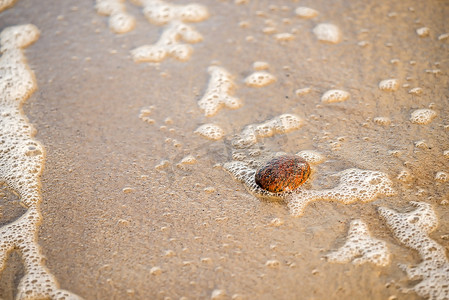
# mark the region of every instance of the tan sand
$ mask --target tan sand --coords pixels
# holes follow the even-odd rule
[[[35,138],[46,148],[45,170],[42,175],[42,224],[39,230],[39,244],[47,259],[46,264],[62,288],[87,299],[207,299],[277,299],[421,299],[416,293],[402,293],[401,288],[414,286],[397,264],[416,265],[421,261],[418,252],[399,243],[377,211],[379,205],[401,211],[411,211],[410,201],[422,201],[431,204],[439,219],[439,227],[428,236],[447,250],[449,246],[449,187],[447,182],[435,180],[437,172],[449,172],[448,155],[442,154],[449,149],[448,63],[448,40],[440,37],[448,31],[449,4],[443,1],[272,1],[196,0],[208,9],[209,18],[197,23],[188,23],[204,37],[201,42],[193,44],[190,59],[182,63],[169,56],[159,63],[134,63],[130,50],[157,41],[166,26],[151,24],[145,19],[141,7],[126,3],[127,12],[136,18],[135,30],[119,35],[109,30],[107,18],[96,13],[93,1],[46,1],[18,0],[12,7],[0,13],[0,30],[13,25],[32,23],[42,32],[39,40],[25,51],[29,65],[35,72],[38,89],[24,105],[24,112],[38,132]],[[305,122],[298,130],[259,140],[257,146],[268,152],[282,151],[293,154],[303,150],[315,150],[327,159],[313,168],[314,174],[304,188],[316,189],[332,188],[338,184],[337,172],[351,168],[381,171],[389,176],[397,193],[390,197],[382,196],[368,203],[313,202],[301,217],[292,217],[286,204],[257,199],[218,165],[232,160],[232,137],[249,124],[261,123],[286,113],[298,115]],[[391,262],[385,267],[372,264],[330,263],[324,257],[345,244],[350,222],[356,219],[363,220],[374,238],[385,241],[391,255]],[[234,111],[223,106],[213,117],[206,117],[197,104],[207,89],[210,76],[207,70],[210,65],[223,66],[234,78],[233,96],[243,100],[243,105]],[[18,283],[24,272],[19,255],[13,252],[0,276],[0,299],[15,299]],[[4,195],[0,200],[2,225],[8,224],[24,213],[15,195],[4,186]],[[276,81],[264,87],[247,87],[244,80],[254,72],[253,62],[267,62]],[[320,23],[334,23],[341,32],[341,41],[335,44],[319,41],[312,30]],[[208,123],[220,125],[226,136],[216,142],[193,133],[199,126]],[[410,122],[413,111],[430,108],[437,114],[427,125]],[[322,103],[321,96],[332,89],[347,91],[351,96],[343,102]],[[294,12],[298,6],[312,7],[319,14],[311,19],[300,19]],[[397,91],[386,91],[379,88],[380,81],[397,78]],[[140,108],[154,106],[150,113],[154,125],[139,119]],[[279,40],[266,27],[273,27],[276,33],[292,33],[293,39]],[[179,161],[191,154],[198,162],[177,167]],[[421,36],[415,31],[423,26],[430,29],[428,36]],[[295,90],[311,87],[311,92],[297,96]],[[422,89],[422,94],[408,93],[417,86]],[[154,168],[164,160],[169,162],[165,168]],[[178,4],[187,4],[191,1],[172,1]],[[410,176],[397,177],[405,170]]]

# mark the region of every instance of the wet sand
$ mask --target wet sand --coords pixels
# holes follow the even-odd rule
[[[193,45],[192,57],[184,63],[168,57],[158,65],[133,62],[130,51],[142,45],[154,43],[165,27],[148,23],[138,6],[127,3],[127,11],[137,19],[134,31],[119,35],[108,30],[106,17],[97,15],[92,1],[47,1],[41,4],[25,0],[18,0],[13,7],[0,13],[0,29],[17,24],[33,23],[42,32],[39,40],[25,51],[28,62],[35,73],[38,89],[25,103],[24,112],[38,132],[35,138],[46,148],[45,168],[42,177],[42,224],[39,230],[39,244],[47,259],[46,264],[62,288],[88,299],[209,299],[215,289],[225,291],[224,299],[346,299],[420,299],[416,293],[402,293],[399,288],[414,286],[397,264],[419,264],[420,256],[397,241],[377,212],[379,206],[410,212],[409,201],[423,201],[432,205],[441,222],[430,237],[448,250],[449,191],[447,183],[434,180],[437,172],[448,172],[448,159],[442,152],[449,150],[448,127],[448,39],[438,40],[440,35],[448,32],[449,5],[443,1],[386,3],[335,1],[317,1],[311,2],[277,1],[274,8],[269,1],[253,1],[239,6],[232,1],[195,1],[207,7],[210,15],[207,20],[191,24],[203,37],[203,41]],[[397,195],[379,198],[372,202],[345,205],[335,202],[317,201],[309,205],[301,217],[292,217],[286,205],[257,199],[218,165],[232,160],[231,138],[247,125],[266,121],[284,113],[294,113],[305,121],[301,129],[258,141],[265,150],[291,153],[311,149],[323,154],[327,160],[314,168],[314,173],[305,188],[323,189],[335,186],[339,179],[330,175],[350,167],[385,172],[393,182]],[[341,264],[330,263],[323,257],[344,244],[352,219],[363,219],[374,237],[385,241],[392,255],[389,266]],[[236,85],[234,95],[243,100],[243,106],[237,110],[221,109],[214,117],[206,117],[196,104],[206,90],[209,79],[207,68],[214,63],[232,73]],[[1,274],[0,297],[7,300],[15,297],[17,284],[24,272],[18,254],[13,254]],[[244,79],[253,72],[252,63],[265,60],[277,82],[261,88],[245,86]],[[342,41],[336,45],[319,42],[312,31],[318,23],[333,23],[341,29]],[[210,122],[221,125],[226,135],[222,140],[212,142],[193,133],[200,125]],[[2,200],[2,224],[9,223],[23,213],[12,195]],[[409,121],[412,111],[430,107],[438,114],[429,125],[417,125]],[[341,89],[350,92],[350,99],[340,103],[322,104],[320,98],[328,89]],[[294,40],[282,42],[263,32],[269,18],[279,32],[294,32]],[[320,12],[316,18],[306,21],[295,16],[294,11],[299,5],[311,7]],[[378,89],[379,81],[397,77],[400,86],[394,93]],[[153,125],[138,118],[141,107],[153,106]],[[181,169],[175,165],[187,155],[193,155],[198,162]],[[419,37],[415,30],[425,26],[431,29],[428,37]],[[409,170],[411,177],[406,183],[396,178],[404,170]],[[383,126],[373,121],[377,117],[388,117],[392,124]],[[311,93],[297,97],[295,90],[311,86]],[[154,167],[166,159],[171,165],[159,171]],[[423,88],[422,96],[408,94],[413,87]],[[270,222],[277,217],[283,225],[273,226]],[[239,27],[239,22],[248,22],[248,28]],[[357,45],[366,40],[367,46]]]

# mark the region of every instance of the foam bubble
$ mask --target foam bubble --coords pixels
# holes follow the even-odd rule
[[[222,128],[217,125],[213,124],[204,124],[202,125],[193,132],[208,139],[214,140],[218,140],[222,138],[224,136],[224,132]]]
[[[202,5],[196,4],[178,5],[169,3],[159,0],[132,0],[137,4],[143,6],[143,12],[147,19],[152,23],[158,25],[163,25],[175,20],[186,22],[200,22],[208,18],[209,14],[207,8]]]
[[[292,192],[276,193],[272,193],[262,189],[255,183],[255,174],[260,163],[250,163],[239,161],[228,162],[223,165],[224,169],[230,173],[236,180],[243,183],[249,192],[256,196],[261,198],[278,199],[283,199],[287,204],[293,216],[301,216],[304,212],[307,205],[312,202],[320,200],[327,201],[336,201],[345,204],[349,204],[357,201],[366,202],[374,201],[379,195],[391,196],[396,194],[391,181],[385,173],[375,171],[355,169],[348,169],[336,174],[340,176],[340,181],[339,185],[331,189],[319,190],[308,190],[302,187],[298,188]]]
[[[211,296],[211,300],[223,300],[227,298],[227,294],[225,290],[218,289],[214,289],[216,290],[213,290]]]
[[[242,101],[239,99],[231,96],[234,84],[231,74],[223,68],[215,66],[210,66],[208,69],[209,74],[211,75],[207,89],[203,97],[198,101],[198,105],[203,112],[204,110],[205,116],[209,117],[215,115],[222,107],[226,107],[230,109],[236,109],[242,106]]]
[[[189,165],[197,163],[197,161],[195,157],[191,155],[189,155],[185,157],[180,161],[180,164],[187,165]]]
[[[150,117],[151,113],[152,115],[152,110],[155,108],[152,106],[148,107],[144,107],[140,110],[139,117],[141,120],[149,124],[154,124],[155,122],[155,120],[151,118]]]
[[[416,30],[416,34],[417,32],[418,36],[423,37],[427,37],[430,33],[430,29],[427,27],[421,27]]]
[[[274,36],[276,40],[280,42],[293,40],[295,36],[293,34],[289,33],[279,33]]]
[[[297,89],[295,92],[296,95],[299,96],[305,95],[311,92],[312,89],[310,87],[306,87],[306,88]]]
[[[126,9],[124,4],[124,0],[96,0],[95,8],[96,8],[98,14],[109,16],[108,25],[111,30],[116,33],[125,33],[131,31],[135,26],[135,19],[130,14],[126,13]]]
[[[412,178],[412,177],[411,173],[407,170],[403,170],[398,174],[397,179],[399,180],[406,183],[410,181]]]
[[[347,100],[350,98],[350,94],[347,92],[342,90],[338,90],[334,89],[335,90],[330,90],[326,92],[322,95],[321,100],[324,103],[331,103],[342,102]]]
[[[266,266],[270,268],[274,268],[273,269],[281,267],[280,266],[280,262],[277,260],[268,260],[267,262],[266,260],[265,266]]]
[[[269,68],[269,64],[266,62],[261,61],[257,61],[253,63],[253,69],[259,71],[264,70]]]
[[[1,93],[0,98],[0,136],[2,140],[0,144],[0,181],[4,182],[20,196],[21,203],[28,208],[27,212],[15,221],[0,228],[0,271],[4,269],[8,255],[14,249],[21,253],[26,274],[20,280],[16,299],[46,299],[50,298],[61,299],[78,299],[77,296],[59,288],[57,281],[45,266],[45,260],[37,241],[37,230],[42,218],[40,212],[39,205],[41,201],[40,177],[44,164],[45,151],[43,146],[32,138],[36,132],[23,114],[21,106],[37,87],[33,73],[27,64],[23,49],[37,40],[39,36],[39,31],[36,26],[29,24],[5,28],[0,34],[1,49],[2,55],[0,59],[0,89]]]
[[[256,144],[258,139],[272,136],[275,134],[284,134],[297,129],[301,127],[303,123],[302,119],[296,115],[290,114],[284,114],[279,116],[260,124],[255,124],[249,125],[242,130],[242,132],[235,137],[232,142],[233,147],[241,149]]]
[[[341,32],[339,28],[335,25],[326,23],[321,23],[323,24],[318,24],[313,30],[313,32],[319,41],[326,42],[336,44],[340,42],[341,40]]]
[[[435,111],[430,109],[420,109],[413,111],[411,114],[410,121],[415,124],[425,125],[430,123],[436,116],[437,115]]]
[[[0,3],[0,12],[8,8],[13,6],[13,4],[17,1],[15,0],[1,0]]]
[[[391,196],[396,194],[391,181],[385,173],[375,171],[355,169],[347,169],[337,174],[341,176],[339,184],[336,188],[321,190],[307,190],[301,187],[296,190],[286,198],[291,214],[295,216],[300,216],[304,213],[306,206],[312,202],[320,200],[331,201],[336,201],[345,204],[349,204],[357,201],[366,202],[374,201],[379,195]]]
[[[429,237],[429,234],[437,228],[438,224],[438,219],[430,204],[422,202],[409,202],[416,210],[406,213],[400,213],[394,210],[384,207],[378,209],[380,216],[384,218],[388,226],[398,240],[404,245],[417,251],[422,260],[417,266],[410,266],[400,265],[406,273],[410,280],[422,279],[422,280],[410,289],[404,288],[403,292],[415,292],[422,297],[437,300],[449,299],[449,262],[447,257],[445,248]]]
[[[373,120],[377,125],[386,126],[390,125],[391,124],[391,120],[387,117],[375,117]]]
[[[321,154],[315,151],[311,150],[304,150],[297,153],[295,154],[298,156],[299,156],[305,160],[310,164],[312,165],[316,165],[322,163],[325,159],[325,157]]]
[[[276,77],[269,73],[265,71],[257,71],[259,72],[255,72],[250,75],[245,79],[245,83],[247,86],[254,87],[263,87],[275,82],[276,81]]]
[[[387,79],[381,81],[378,86],[380,90],[385,91],[396,91],[399,87],[399,83],[398,83],[397,79]]]
[[[347,239],[344,245],[336,251],[331,253],[326,256],[329,262],[346,263],[350,261],[358,265],[368,262],[372,263],[378,266],[385,266],[389,264],[390,260],[390,253],[387,247],[386,242],[376,239],[371,236],[367,225],[361,220],[353,220],[350,225]]]
[[[443,150],[443,155],[445,158],[449,158],[449,150],[445,150],[444,152]]]
[[[159,40],[154,44],[141,46],[131,51],[131,54],[135,62],[162,62],[168,55],[180,61],[186,61],[190,58],[193,51],[192,47],[187,44],[180,43],[181,40],[190,43],[196,43],[202,41],[202,35],[192,27],[180,22],[174,21],[164,31]]]
[[[438,171],[440,172],[437,172],[435,176],[435,180],[439,182],[446,182],[449,180],[449,176],[448,173],[442,171]]]
[[[422,88],[418,87],[410,89],[408,93],[414,95],[419,96],[417,95],[421,95],[423,91]]]
[[[449,33],[446,33],[442,34],[438,36],[438,40],[442,41],[440,40],[445,40],[449,38]]]
[[[316,17],[318,15],[318,11],[314,9],[307,7],[298,7],[297,9],[296,7],[295,14],[299,17],[304,19],[308,19]]]

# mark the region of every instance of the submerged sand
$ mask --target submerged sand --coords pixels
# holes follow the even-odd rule
[[[42,32],[40,38],[24,52],[36,77],[38,89],[26,102],[23,111],[37,130],[36,138],[46,148],[45,169],[42,175],[42,220],[38,241],[46,258],[46,265],[63,288],[86,299],[206,299],[214,295],[226,299],[387,299],[420,299],[416,293],[403,293],[400,289],[415,286],[397,264],[416,265],[422,260],[418,253],[400,243],[376,210],[381,206],[401,211],[411,211],[410,201],[430,203],[439,220],[439,226],[428,236],[447,250],[449,243],[449,190],[447,182],[436,177],[439,171],[448,173],[449,127],[448,112],[448,38],[441,37],[448,32],[449,4],[443,1],[360,2],[338,1],[314,1],[306,3],[294,1],[194,1],[207,7],[210,16],[201,22],[188,24],[202,35],[202,41],[191,45],[193,50],[189,59],[183,62],[169,57],[157,64],[134,62],[130,51],[143,45],[156,43],[166,26],[151,24],[144,17],[141,7],[126,3],[127,12],[136,18],[135,30],[119,35],[108,29],[107,17],[97,14],[93,1],[37,1],[19,0],[12,7],[0,13],[0,30],[13,25],[32,23]],[[296,153],[302,150],[315,150],[327,159],[313,168],[315,172],[304,188],[318,190],[335,187],[340,179],[334,173],[352,168],[378,171],[388,175],[397,194],[393,196],[381,196],[371,202],[346,204],[323,201],[311,203],[301,217],[292,217],[286,204],[257,199],[220,166],[233,160],[232,137],[251,124],[260,124],[285,113],[298,115],[304,121],[300,129],[258,140],[256,145],[264,151]],[[363,220],[372,236],[385,242],[391,254],[389,265],[332,263],[324,257],[345,244],[350,224],[355,219]],[[211,117],[206,117],[197,103],[208,89],[210,65],[218,65],[232,74],[235,85],[233,96],[243,101],[241,107],[233,110],[224,107]],[[18,283],[24,272],[19,254],[12,251],[0,279],[0,299],[14,299]],[[1,225],[11,223],[25,212],[17,197],[5,186],[1,200]],[[254,72],[253,62],[268,62],[268,71],[276,80],[259,88],[245,85],[245,79]],[[337,44],[320,42],[312,30],[320,23],[335,24],[342,33]],[[219,141],[211,141],[193,132],[206,122],[219,125],[226,134]],[[416,124],[409,119],[417,109],[431,109],[436,114],[428,124]],[[344,90],[351,96],[343,101],[321,101],[322,94],[333,89]],[[320,13],[312,19],[300,19],[294,12],[299,5],[316,9]],[[397,78],[397,90],[379,89],[380,81]],[[151,125],[139,118],[142,107],[150,107]],[[197,161],[181,168],[176,165],[189,154]],[[429,29],[428,35],[419,34],[424,26]],[[178,4],[187,4],[191,1],[172,1]],[[155,168],[167,159],[167,166]],[[414,88],[421,88],[422,92],[410,92]],[[305,94],[295,91],[310,88]]]

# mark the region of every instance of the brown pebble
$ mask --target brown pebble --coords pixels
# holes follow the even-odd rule
[[[305,160],[300,157],[292,155],[284,155],[275,158],[269,161],[258,169],[255,175],[255,182],[263,189],[273,193],[277,193],[294,190],[297,188],[307,180],[310,174],[310,166]]]

